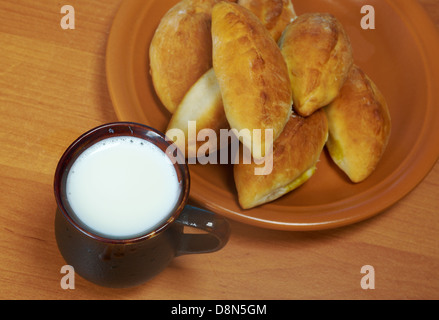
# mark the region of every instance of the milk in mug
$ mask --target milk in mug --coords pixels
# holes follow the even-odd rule
[[[102,140],[84,151],[74,163],[68,173],[66,185],[67,199],[77,219],[92,232],[98,235],[113,239],[128,239],[149,233],[164,223],[172,214],[178,202],[182,190],[173,163],[161,149],[152,143],[137,137],[122,136]]]

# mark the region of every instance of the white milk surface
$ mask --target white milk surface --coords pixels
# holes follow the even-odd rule
[[[168,219],[176,205],[181,191],[176,172],[170,159],[156,146],[142,139],[133,137],[118,137],[107,139],[97,143],[82,153],[70,169],[67,179],[67,198],[78,219],[87,226],[89,230],[103,236],[115,239],[126,239],[145,234],[159,226]]]

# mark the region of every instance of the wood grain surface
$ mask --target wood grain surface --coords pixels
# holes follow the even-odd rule
[[[307,233],[282,232],[257,228],[231,221],[232,233],[229,243],[223,250],[214,254],[186,256],[176,258],[165,271],[148,283],[136,288],[119,290],[102,288],[77,277],[74,290],[63,290],[60,285],[62,267],[65,263],[58,250],[54,235],[54,217],[56,205],[53,193],[53,176],[58,160],[68,145],[83,132],[101,124],[117,120],[106,85],[105,66],[105,51],[111,25],[121,0],[92,1],[78,0],[67,2],[61,1],[1,0],[0,8],[0,299],[287,299],[439,299],[439,165],[437,164],[423,182],[405,198],[383,213],[367,221],[339,229]],[[76,28],[73,32],[60,28],[60,7],[65,4],[73,4],[76,12]],[[363,290],[359,284],[363,276],[360,269],[365,265],[374,266],[376,281],[374,290]],[[419,0],[435,22],[439,26],[439,2],[435,0]]]

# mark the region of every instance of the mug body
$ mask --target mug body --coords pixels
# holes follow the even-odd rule
[[[175,161],[175,153],[169,157],[173,157],[173,164],[181,189],[177,204],[167,220],[153,230],[131,238],[123,239],[115,239],[96,234],[76,218],[67,198],[66,183],[68,173],[75,160],[86,150],[94,144],[109,137],[130,136],[143,139],[159,147],[164,153],[168,152],[170,144],[163,134],[154,129],[140,124],[119,122],[104,125],[89,131],[77,139],[65,152],[59,162],[55,173],[54,186],[55,196],[58,206],[55,219],[55,233],[58,247],[66,262],[73,267],[77,274],[90,281],[103,286],[112,287],[130,287],[143,283],[162,271],[176,255],[177,248],[182,232],[183,226],[175,222],[187,203],[190,183],[189,172],[185,161]]]
[[[55,234],[58,247],[66,263],[74,267],[75,272],[86,280],[105,287],[122,288],[137,286],[149,280],[164,270],[176,255],[177,245],[182,232],[182,225],[174,223],[161,232],[143,240],[123,242],[102,241],[85,235],[70,223],[58,209],[55,218]]]

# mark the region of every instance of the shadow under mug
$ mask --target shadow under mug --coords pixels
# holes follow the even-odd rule
[[[77,220],[72,209],[68,203],[66,191],[66,182],[69,169],[82,152],[97,142],[108,138],[120,136],[131,136],[143,139],[157,146],[169,156],[167,150],[171,143],[166,140],[164,134],[152,128],[141,124],[129,122],[117,122],[100,126],[87,132],[78,138],[65,152],[61,158],[56,169],[54,181],[54,189],[57,206],[55,218],[55,234],[58,247],[65,261],[74,268],[75,272],[82,277],[96,284],[107,287],[119,288],[137,286],[147,281],[165,269],[174,257],[189,254],[207,253],[217,251],[224,247],[229,238],[230,230],[227,220],[208,211],[187,204],[189,196],[190,184],[189,170],[185,161],[173,161],[175,170],[182,189],[176,208],[170,215],[167,221],[154,230],[143,235],[128,239],[114,239],[95,234]],[[202,233],[185,234],[185,226],[200,229]]]

